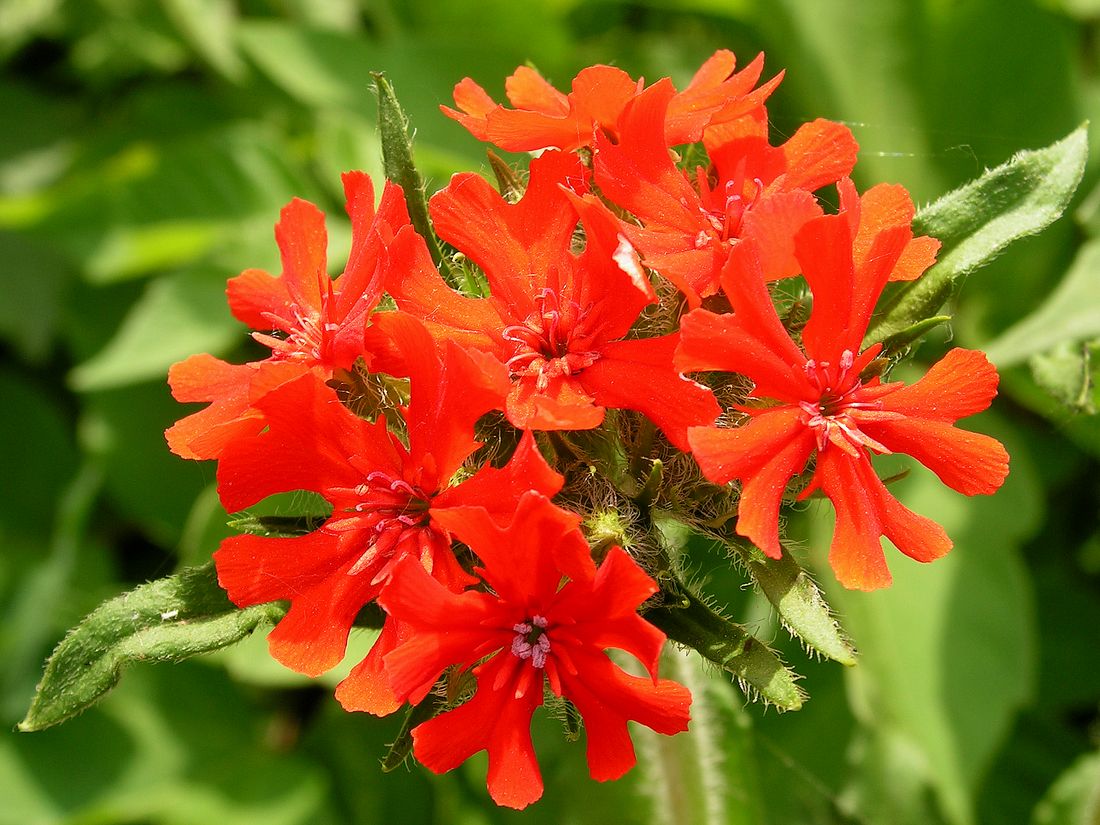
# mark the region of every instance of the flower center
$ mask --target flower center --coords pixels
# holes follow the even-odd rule
[[[807,376],[820,394],[818,401],[800,401],[799,406],[803,412],[802,422],[815,431],[818,452],[822,451],[831,443],[853,457],[858,457],[861,446],[886,455],[892,451],[860,430],[858,420],[864,412],[881,410],[881,400],[863,400],[864,388],[859,376],[852,371],[856,356],[851,350],[844,350],[838,364],[834,365],[827,361],[808,360],[804,368]],[[880,419],[884,413],[871,414]]]
[[[268,312],[263,313],[263,317],[272,323],[273,329],[284,331],[285,337],[253,331],[252,336],[256,341],[269,347],[275,357],[290,360],[312,362],[320,362],[324,360],[331,344],[331,334],[340,328],[338,324],[324,321],[323,314],[311,308],[304,309],[296,304],[289,304],[282,313]]]
[[[424,529],[429,527],[429,515],[431,496],[400,478],[394,478],[381,470],[368,473],[364,482],[350,491],[352,500],[359,500],[344,511],[349,514],[347,518],[330,522],[331,529],[363,529],[364,521],[374,534],[363,554],[349,570],[349,575],[353,575],[373,565],[374,561],[392,556],[400,543],[415,538],[420,546],[416,548],[422,556],[429,548],[430,540]]]
[[[523,323],[505,327],[501,336],[514,345],[514,353],[505,363],[513,376],[535,376],[537,390],[545,390],[553,378],[573,375],[595,362],[599,354],[590,351],[570,352],[570,344],[575,326],[582,313],[580,306],[573,301],[564,306],[557,292],[545,287],[536,299],[540,309],[527,317]]]
[[[527,621],[518,623],[512,627],[516,634],[513,639],[510,652],[521,659],[530,659],[533,666],[540,669],[545,666],[547,655],[551,648],[550,640],[546,632],[548,621],[544,616],[534,615]]]
[[[751,179],[751,194],[747,194],[743,168],[739,168],[737,174],[722,185],[710,190],[704,171],[701,167],[696,170],[703,215],[709,224],[709,229],[700,232],[696,240],[696,248],[702,248],[712,241],[726,242],[740,237],[745,214],[759,201],[764,189],[763,181],[759,177]]]

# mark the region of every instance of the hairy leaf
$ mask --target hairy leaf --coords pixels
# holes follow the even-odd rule
[[[232,605],[217,583],[213,562],[140,586],[101,605],[65,636],[51,656],[29,711],[18,729],[35,732],[59,723],[83,711],[116,685],[124,667],[136,661],[174,662],[235,643],[261,626],[274,624],[286,612],[280,604],[274,603],[239,609]]]
[[[744,540],[740,539],[730,543],[765,596],[777,611],[784,626],[810,648],[824,656],[846,665],[855,665],[856,652],[839,627],[819,589],[806,572],[787,553],[780,559],[772,559]]]
[[[666,603],[645,612],[645,617],[673,640],[696,650],[706,659],[718,665],[735,677],[742,688],[752,697],[756,695],[783,710],[797,710],[803,704],[804,694],[795,683],[796,676],[767,645],[751,635],[741,626],[720,615],[684,587],[674,584],[665,588]]]
[[[1021,152],[1004,164],[988,171],[977,179],[947,194],[918,212],[914,222],[914,231],[938,238],[943,243],[938,262],[927,273],[901,290],[887,309],[885,315],[868,332],[864,344],[869,345],[892,337],[936,313],[957,290],[967,275],[989,262],[1014,241],[1039,232],[1061,216],[1080,182],[1087,157],[1087,134],[1085,126],[1081,126],[1067,137],[1043,149]]]

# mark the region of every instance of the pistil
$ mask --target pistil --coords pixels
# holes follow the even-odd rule
[[[511,652],[521,659],[530,659],[533,666],[540,669],[545,666],[547,655],[551,648],[551,643],[546,631],[548,621],[544,616],[535,615],[528,621],[517,623],[512,628],[516,633],[511,646]]]

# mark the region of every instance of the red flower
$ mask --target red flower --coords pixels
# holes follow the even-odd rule
[[[418,702],[448,666],[474,667],[478,689],[471,700],[413,729],[415,757],[436,773],[450,770],[481,749],[489,750],[488,789],[496,803],[521,809],[542,796],[542,782],[529,731],[533,710],[542,703],[544,679],[554,694],[572,701],[584,720],[590,773],[598,781],[618,778],[636,762],[626,722],[631,719],[667,735],[687,729],[690,694],[682,685],[655,677],[664,635],[637,615],[637,608],[658,587],[621,548],[612,546],[596,574],[578,577],[562,561],[587,545],[577,527],[579,518],[554,506],[536,492],[521,498],[514,519],[505,529],[480,508],[457,508],[440,515],[443,523],[478,554],[484,565],[478,572],[493,592],[450,593],[413,563],[402,563],[379,600],[389,614],[411,629],[409,637],[384,659],[395,692]],[[604,651],[614,647],[634,654],[654,678],[631,677],[613,663]],[[563,572],[572,579],[561,585]]]
[[[448,529],[436,519],[439,513],[451,507],[477,505],[499,518],[509,518],[521,494],[533,488],[552,496],[563,481],[544,461],[528,434],[507,466],[499,470],[487,465],[460,483],[448,486],[462,463],[478,445],[473,436],[474,420],[498,403],[506,378],[498,364],[481,364],[451,344],[441,356],[422,326],[408,316],[389,314],[378,320],[408,357],[412,397],[407,412],[408,448],[387,430],[383,417],[372,424],[357,417],[340,404],[334,392],[310,373],[267,394],[256,403],[268,427],[263,433],[230,444],[218,466],[219,495],[230,513],[248,507],[275,493],[297,490],[317,491],[333,506],[332,514],[318,530],[299,537],[283,538],[243,535],[227,538],[215,554],[220,583],[239,607],[282,599],[290,601],[290,611],[268,637],[272,655],[289,667],[312,676],[323,672],[340,662],[351,626],[360,609],[376,597],[397,561],[409,555],[445,587],[456,591],[472,581],[453,556]],[[396,628],[388,627],[373,651],[339,687],[337,696],[348,708],[386,713],[398,707],[380,674],[381,655],[396,641]]]
[[[720,130],[725,139],[717,143],[718,130],[711,128],[703,134],[713,166],[713,182],[707,169],[696,168],[693,181],[677,168],[660,137],[660,126],[675,95],[672,85],[665,79],[646,90],[626,108],[617,140],[598,133],[595,139],[594,177],[604,195],[640,220],[642,227],[624,224],[624,232],[642,253],[645,263],[670,280],[697,306],[700,298],[718,291],[718,274],[728,255],[730,241],[748,237],[757,241],[765,273],[770,280],[798,274],[792,238],[805,222],[823,213],[812,192],[849,174],[856,161],[857,144],[847,127],[821,119],[802,126],[781,148],[768,145],[767,126],[752,125],[731,137],[729,128]]]
[[[343,176],[348,212],[352,222],[352,252],[343,274],[334,282],[328,274],[326,260],[327,241],[323,213],[311,203],[296,198],[283,209],[274,233],[281,252],[283,272],[277,277],[253,268],[229,280],[227,291],[232,314],[254,329],[274,332],[253,332],[253,337],[273,350],[269,359],[244,365],[230,365],[209,355],[195,355],[171,367],[169,379],[175,398],[183,402],[211,402],[209,407],[179,421],[165,433],[171,450],[185,459],[215,459],[237,438],[257,433],[264,425],[256,404],[270,390],[311,371],[322,381],[332,378],[337,371],[350,368],[359,356],[370,356],[364,347],[364,328],[383,291],[378,266],[380,253],[398,228],[409,223],[402,190],[387,182],[377,214],[374,208],[374,190],[368,175],[352,171]]]
[[[515,110],[498,105],[476,82],[467,77],[454,88],[454,99],[459,111],[441,105],[443,112],[466,127],[475,137],[510,151],[528,151],[555,147],[568,152],[591,144],[594,132],[603,131],[616,136],[622,111],[644,88],[644,81],[634,81],[624,71],[604,64],[583,69],[573,80],[571,94],[565,95],[555,89],[534,69],[520,66],[506,81],[506,93]],[[781,74],[754,90],[764,65],[762,54],[740,72],[735,73],[736,58],[732,52],[720,49],[705,62],[684,90],[674,96],[668,108],[667,118],[657,129],[669,146],[700,140],[704,127],[713,120],[727,122],[762,111],[765,100],[781,80]]]
[[[634,409],[650,417],[676,445],[686,450],[686,426],[715,420],[719,410],[709,391],[678,376],[670,361],[678,336],[626,339],[640,312],[657,298],[613,216],[593,199],[579,197],[565,187],[582,187],[583,169],[575,156],[549,151],[532,162],[530,184],[521,201],[509,205],[483,178],[470,174],[455,175],[449,186],[431,199],[431,214],[440,236],[467,255],[485,272],[491,295],[485,299],[462,296],[448,287],[437,273],[419,236],[409,228],[400,232],[390,250],[393,266],[386,285],[401,309],[421,318],[435,337],[490,353],[507,367],[513,379],[504,410],[516,427],[544,430],[587,429],[601,424],[605,407]],[[585,249],[579,256],[571,252],[578,214],[585,230]]]
[[[852,214],[819,217],[806,225],[795,238],[796,254],[813,295],[813,308],[799,348],[781,324],[767,291],[760,258],[751,240],[735,243],[720,280],[733,308],[733,315],[717,315],[698,309],[684,317],[676,363],[683,370],[721,370],[741,373],[755,382],[755,397],[775,400],[773,406],[745,408],[751,419],[738,428],[693,427],[688,431],[691,448],[706,477],[720,484],[740,479],[742,487],[736,530],[774,557],[779,557],[778,512],[787,482],[816,454],[816,468],[804,496],[820,488],[833,503],[838,517],[829,559],[840,582],[850,588],[875,589],[891,582],[879,537],[886,535],[904,554],[923,562],[945,555],[952,544],[939,525],[906,509],[888,492],[871,467],[870,453],[905,452],[927,465],[945,484],[967,495],[992,492],[1000,486],[1008,471],[1006,450],[993,438],[953,428],[954,421],[987,408],[996,392],[997,374],[982,352],[954,349],[912,387],[861,377],[882,348],[878,344],[858,353],[874,306],[890,274],[907,267],[918,249],[908,225],[891,225],[853,241]]]

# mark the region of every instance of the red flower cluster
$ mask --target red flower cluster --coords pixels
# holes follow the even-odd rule
[[[284,268],[278,277],[251,269],[228,282],[229,305],[272,355],[244,366],[197,355],[173,367],[169,380],[177,400],[209,403],[167,431],[169,446],[186,459],[218,459],[218,491],[228,511],[240,511],[280,492],[312,491],[332,508],[322,525],[300,536],[240,535],[227,539],[215,555],[220,583],[240,607],[284,599],[290,609],[269,637],[272,655],[298,672],[318,675],[341,661],[355,618],[372,602],[386,613],[378,642],[336,691],[345,708],[383,714],[426,698],[446,672],[469,671],[477,682],[473,697],[414,728],[414,753],[429,769],[447,771],[478,750],[489,750],[489,792],[498,803],[523,808],[542,793],[528,726],[544,695],[573,704],[586,726],[589,769],[597,780],[617,778],[635,762],[626,720],[669,734],[686,729],[690,695],[655,674],[664,635],[637,613],[659,587],[633,556],[617,545],[594,554],[585,536],[586,488],[613,471],[582,451],[569,454],[569,432],[599,428],[617,456],[633,451],[634,466],[690,450],[707,481],[741,483],[735,530],[778,558],[779,511],[790,481],[812,468],[800,495],[821,489],[838,511],[831,561],[842,584],[868,589],[889,583],[880,536],[922,562],[944,554],[951,544],[938,525],[907,510],[887,492],[871,464],[872,453],[909,452],[963,494],[993,492],[1007,473],[1007,457],[997,441],[954,428],[955,420],[986,408],[995,392],[997,374],[980,353],[954,350],[911,388],[879,380],[879,345],[861,349],[871,314],[886,281],[915,279],[933,262],[939,243],[912,233],[913,204],[900,186],[878,186],[859,196],[849,179],[858,147],[845,126],[814,120],[777,147],[770,143],[765,102],[780,77],[758,86],[763,57],[736,73],[734,55],[720,50],[680,93],[665,79],[649,87],[606,65],[582,70],[565,96],[530,69],[519,68],[506,85],[513,110],[497,105],[469,78],[457,85],[452,116],[477,136],[512,150],[538,150],[523,197],[511,201],[474,174],[458,174],[429,203],[437,234],[460,253],[483,287],[458,290],[442,277],[408,216],[400,188],[387,183],[376,211],[371,181],[359,172],[344,177],[353,246],[342,275],[329,278],[323,214],[304,200],[289,203],[275,229]],[[804,326],[777,314],[768,283],[800,276],[809,287],[813,307]],[[355,396],[372,379],[405,392],[395,403]],[[699,489],[722,493],[698,478],[691,494],[667,498],[689,524]],[[707,163],[683,170],[672,147],[699,142]],[[607,655],[612,647],[636,656],[651,678],[629,675]],[[828,214],[816,192],[831,185],[839,191],[839,212]],[[555,467],[547,462],[535,433],[553,432]],[[513,450],[480,449],[479,428]],[[683,374],[716,372],[698,384]],[[387,293],[397,310],[378,310]]]

